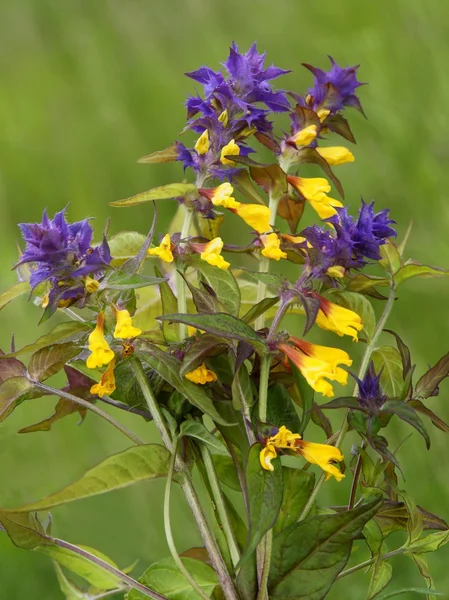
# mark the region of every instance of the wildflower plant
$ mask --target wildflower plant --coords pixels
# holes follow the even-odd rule
[[[388,210],[352,199],[345,205],[342,186],[334,170],[355,159],[347,145],[355,142],[345,110],[362,111],[357,67],[342,67],[332,60],[329,72],[306,64],[314,83],[305,94],[275,88],[275,82],[290,71],[267,65],[255,45],[242,54],[234,43],[221,71],[204,66],[188,74],[200,91],[186,100],[187,118],[182,137],[167,148],[140,159],[147,164],[180,161],[186,178],[110,204],[118,209],[146,205],[152,224],[148,235],[126,231],[110,237],[106,229],[96,245],[89,219],[70,224],[67,208],[39,223],[20,224],[24,246],[15,268],[20,281],[0,297],[1,307],[19,295],[30,293],[42,322],[59,315],[58,323],[47,333],[19,350],[14,347],[0,355],[0,421],[46,394],[59,398],[53,415],[21,432],[49,431],[59,420],[77,411],[83,418],[103,418],[129,438],[130,448],[104,459],[65,488],[24,506],[0,509],[0,525],[18,547],[47,554],[54,562],[62,592],[68,600],[101,598],[119,593],[129,599],[180,600],[198,598],[254,600],[302,598],[320,600],[359,570],[366,570],[366,599],[376,598],[395,577],[390,558],[406,554],[424,576],[423,590],[431,598],[433,585],[425,557],[449,540],[446,521],[418,506],[406,491],[400,450],[391,445],[391,433],[401,420],[430,448],[429,423],[448,433],[449,426],[429,408],[449,370],[449,352],[426,372],[417,374],[408,347],[398,334],[385,328],[393,306],[400,305],[403,284],[411,278],[448,276],[448,271],[406,259],[406,240],[399,240]],[[141,569],[134,578],[101,552],[54,537],[46,513],[56,506],[160,477],[165,478],[164,527],[171,556]],[[170,524],[171,487],[180,485],[202,539],[202,548],[180,548]],[[157,231],[157,203],[170,201],[183,215],[182,230]],[[120,410],[156,426],[161,442],[149,443],[120,423]],[[349,498],[344,505],[323,506],[322,486]],[[240,237],[220,237],[221,224],[244,222]],[[314,344],[308,337],[321,328],[335,339],[331,345]],[[278,114],[290,120],[288,134],[279,125]],[[62,388],[53,377],[61,372],[68,381]],[[346,335],[350,352],[339,347]],[[268,161],[256,160],[261,147]],[[327,144],[339,135],[343,145]],[[289,262],[288,276],[277,274]],[[314,225],[302,226],[303,213]],[[304,164],[317,169],[311,178]],[[285,330],[287,313],[293,330]]]

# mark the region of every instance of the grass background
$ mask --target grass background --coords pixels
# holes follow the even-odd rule
[[[69,203],[71,220],[95,216],[99,231],[108,215],[112,217],[112,230],[148,228],[151,212],[147,206],[116,212],[107,202],[183,177],[180,165],[138,166],[137,157],[167,146],[184,124],[184,97],[195,88],[182,74],[205,63],[215,68],[225,58],[232,39],[245,50],[255,39],[276,65],[294,70],[282,84],[300,92],[312,81],[301,61],[327,68],[327,53],[343,64],[361,63],[360,78],[370,83],[360,91],[368,121],[354,112],[350,117],[358,143],[355,164],[340,168],[348,203],[375,198],[379,207],[390,207],[402,235],[411,219],[414,227],[408,247],[409,255],[425,263],[449,267],[448,233],[449,83],[447,76],[449,5],[439,0],[379,0],[375,2],[315,0],[239,1],[213,2],[194,0],[158,2],[147,0],[16,0],[0,4],[0,214],[1,288],[5,288],[16,281],[10,269],[16,258],[17,222],[39,220],[44,206],[52,213]],[[128,446],[126,440],[92,414],[79,429],[73,416],[58,424],[50,434],[17,435],[18,428],[49,415],[54,400],[44,398],[34,405],[19,408],[0,428],[0,506],[14,506],[43,496],[74,479],[99,460]],[[161,523],[163,482],[154,482],[54,510],[55,532],[61,537],[106,551],[121,567],[140,558],[139,570],[168,553]],[[447,351],[449,343],[448,282],[417,280],[403,286],[391,324],[409,343],[419,372]],[[416,433],[400,452],[409,489],[420,505],[448,519],[448,438],[432,427],[433,444],[429,453]],[[0,536],[0,597],[21,600],[32,597],[56,600],[61,598],[50,560],[15,548],[4,536]],[[38,311],[23,298],[0,312],[0,342],[5,348],[13,330],[19,347],[37,335]],[[183,501],[177,496],[173,510],[179,549],[199,542]],[[449,592],[448,550],[429,558],[437,589]],[[412,561],[396,560],[397,587],[422,584]],[[342,593],[350,600],[366,597],[367,577],[361,575],[345,581],[333,598]],[[431,406],[449,417],[447,383]],[[327,493],[342,501],[347,497],[347,485],[328,484]],[[124,421],[141,436],[151,437],[148,427],[129,416]],[[163,231],[171,215],[163,211],[159,230]],[[403,427],[391,432],[397,442],[405,436]]]

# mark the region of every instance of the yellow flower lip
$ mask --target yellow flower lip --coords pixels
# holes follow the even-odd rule
[[[199,367],[189,372],[184,377],[195,384],[205,385],[207,383],[214,383],[217,379],[217,375],[206,367],[205,363],[202,363]]]
[[[336,208],[344,206],[340,201],[326,195],[331,190],[331,186],[325,178],[303,178],[289,175],[287,178],[288,182],[312,207],[318,214],[321,219],[326,219],[337,213]]]
[[[320,302],[320,308],[317,315],[316,322],[319,327],[334,332],[340,336],[347,335],[352,337],[353,341],[358,341],[358,332],[363,329],[362,319],[356,312],[338,305],[315,293]]]
[[[220,162],[225,165],[231,166],[235,166],[235,162],[225,157],[232,155],[236,156],[240,154],[240,149],[233,138],[231,141],[222,148],[220,156]]]
[[[271,229],[270,222],[270,210],[267,206],[259,204],[241,204],[237,209],[230,209],[246,222],[252,228],[259,233],[263,233],[268,231]]]
[[[239,207],[241,203],[236,201],[233,196],[234,190],[233,186],[229,182],[225,182],[214,188],[200,188],[199,190],[200,194],[204,196],[210,200],[214,206],[227,208],[231,209]]]
[[[148,256],[156,256],[165,262],[169,263],[173,262],[174,258],[172,251],[173,245],[170,239],[170,235],[167,233],[163,238],[160,245],[156,247],[148,249]]]
[[[325,159],[328,164],[334,166],[351,162],[355,161],[355,158],[351,151],[345,147],[341,146],[337,146],[333,147],[319,147],[315,149],[321,157]]]
[[[203,155],[207,153],[209,149],[210,146],[209,135],[207,128],[201,135],[196,142],[194,146],[195,151],[200,155]]]
[[[109,395],[113,393],[116,388],[115,375],[114,376],[115,359],[110,362],[110,363],[106,370],[103,374],[101,378],[99,383],[93,385],[90,389],[90,393],[98,395],[101,399],[105,394]]]
[[[280,243],[281,241],[276,233],[269,233],[271,234],[261,236],[261,240],[264,247],[261,252],[262,255],[266,257],[278,261],[287,258],[287,254],[280,249]]]
[[[221,256],[221,252],[223,248],[223,241],[221,237],[216,237],[207,244],[205,245],[204,250],[200,253],[200,258],[205,261],[209,264],[225,270],[229,268],[230,264]]]
[[[93,369],[106,365],[113,360],[114,354],[104,336],[104,317],[103,313],[99,313],[97,319],[97,323],[95,328],[88,337],[88,346],[91,353],[86,361],[86,365],[89,369]]]
[[[316,138],[317,134],[317,125],[311,125],[300,130],[290,137],[287,142],[297,147],[307,146]]]
[[[116,318],[116,326],[114,332],[114,338],[119,339],[130,339],[134,338],[138,336],[142,333],[142,330],[132,325],[132,319],[128,310],[116,310],[115,314]]]

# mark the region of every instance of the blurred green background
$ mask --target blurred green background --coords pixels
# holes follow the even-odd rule
[[[449,150],[449,79],[446,72],[449,53],[449,5],[441,0],[313,1],[276,0],[210,2],[205,0],[155,2],[150,0],[16,0],[0,4],[0,214],[1,288],[13,285],[19,222],[39,220],[44,206],[52,213],[70,203],[70,220],[95,216],[99,232],[108,216],[112,217],[112,230],[149,228],[151,207],[115,210],[107,202],[183,177],[180,165],[142,166],[135,159],[170,144],[184,123],[183,101],[195,88],[183,74],[205,63],[215,68],[226,58],[230,42],[235,39],[244,51],[255,39],[268,53],[269,62],[295,71],[280,84],[301,91],[311,84],[311,76],[300,65],[301,61],[327,68],[327,53],[344,65],[361,63],[360,78],[370,84],[359,91],[369,120],[354,112],[349,116],[357,139],[356,163],[340,169],[348,203],[375,198],[379,207],[391,207],[401,235],[414,220],[407,253],[422,262],[449,267],[449,206],[447,201]],[[16,430],[50,414],[54,400],[45,398],[18,409],[0,428],[0,506],[12,506],[41,497],[69,482],[101,459],[128,446],[127,440],[93,415],[78,429],[75,415],[57,424],[52,432],[18,435]],[[167,553],[161,520],[163,482],[155,482],[54,510],[55,532],[61,537],[105,551],[122,567],[140,558],[139,570]],[[437,361],[449,347],[448,281],[416,280],[403,286],[391,324],[410,344],[419,372]],[[416,433],[401,451],[407,487],[420,505],[449,519],[448,438],[432,427],[432,447],[429,453]],[[0,597],[12,600],[62,598],[49,559],[17,549],[0,534]],[[0,313],[1,347],[6,348],[13,330],[19,347],[37,335],[38,310],[21,298]],[[199,543],[184,503],[177,496],[173,509],[179,549]],[[448,550],[429,558],[438,590],[449,591]],[[345,582],[333,596],[356,600],[364,597],[368,579],[362,575]],[[422,584],[413,563],[397,559],[397,587]],[[447,383],[431,404],[448,418]],[[343,502],[348,496],[347,484],[329,483],[327,493]],[[131,416],[123,420],[139,434],[149,439],[148,427]],[[159,229],[164,232],[171,211],[164,210]],[[391,432],[396,443],[404,438],[404,428]]]

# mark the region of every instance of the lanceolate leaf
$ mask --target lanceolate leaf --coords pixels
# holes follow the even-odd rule
[[[32,380],[42,381],[58,373],[70,359],[74,358],[81,351],[73,342],[68,342],[63,344],[58,344],[52,345],[42,348],[32,355],[28,368],[29,374]]]
[[[267,420],[269,423],[278,427],[284,425],[293,432],[298,432],[301,428],[301,423],[289,393],[283,385],[279,383],[274,383],[268,388],[267,409]]]
[[[425,415],[432,421],[433,425],[446,433],[449,433],[449,425],[441,419],[434,413],[429,409],[419,400],[414,399],[409,401],[408,400],[408,404],[414,408],[418,412]]]
[[[267,194],[271,194],[278,197],[284,194],[288,189],[286,174],[278,164],[274,164],[261,167],[259,166],[250,166],[249,170],[253,180],[261,186]]]
[[[274,467],[274,471],[267,471],[261,467],[259,456],[262,449],[262,444],[254,444],[250,450],[246,470],[246,479],[249,507],[249,528],[247,545],[241,560],[241,564],[250,557],[265,534],[276,522],[283,500],[283,473],[279,458],[274,459],[272,463]]]
[[[295,469],[283,466],[283,473],[284,491],[282,504],[278,518],[273,529],[276,534],[297,522],[314,488],[315,477],[314,473],[300,469]]]
[[[14,409],[21,396],[32,389],[32,383],[24,376],[17,376],[6,380],[3,384],[0,385],[0,422],[7,418],[8,416]]]
[[[274,296],[276,297],[262,299],[259,303],[255,304],[242,318],[242,320],[249,324],[251,324],[257,320],[257,318],[263,314],[272,307],[279,301],[279,296]]]
[[[24,353],[35,352],[50,345],[64,342],[77,340],[94,328],[90,324],[77,321],[68,321],[57,325],[48,333],[40,337],[34,342],[25,346],[21,349],[4,356],[0,356],[0,361],[13,356],[17,356]]]
[[[367,600],[372,600],[388,585],[391,580],[393,573],[393,569],[392,565],[388,562],[384,561],[379,558],[374,565],[372,573],[371,578],[370,586],[368,592]]]
[[[260,195],[252,182],[249,176],[248,171],[241,169],[237,174],[233,175],[232,179],[232,183],[246,198],[252,202],[261,204],[265,205],[266,203]]]
[[[441,358],[438,363],[423,375],[416,384],[415,395],[418,398],[427,398],[433,395],[437,395],[434,393],[438,391],[438,387],[441,381],[449,375],[449,352]]]
[[[219,454],[228,457],[229,454],[224,444],[217,436],[213,434],[200,422],[190,420],[188,421],[184,421],[181,426],[180,431],[181,436],[187,436],[198,440],[208,445],[213,449],[215,454]]]
[[[166,281],[164,277],[145,277],[136,273],[132,273],[118,270],[113,272],[110,276],[101,283],[100,289],[108,289],[122,291],[140,288],[162,283]]]
[[[423,553],[434,552],[449,541],[449,531],[441,531],[439,532],[435,532],[421,538],[415,541],[407,548],[407,552],[419,554]]]
[[[140,358],[152,368],[166,381],[187,398],[189,402],[211,417],[215,422],[226,425],[226,422],[217,411],[212,400],[201,386],[191,382],[180,375],[182,363],[174,357],[161,351],[157,347],[150,344],[144,344],[145,352],[139,352]]]
[[[391,346],[382,346],[374,351],[372,355],[374,366],[377,373],[381,372],[381,382],[382,390],[390,397],[400,397],[403,389],[403,382],[402,361],[401,356],[397,349]]]
[[[166,476],[169,468],[170,454],[164,447],[156,444],[150,444],[133,447],[109,457],[85,473],[80,479],[57,492],[43,499],[12,510],[12,512],[19,513],[47,510],[59,505],[123,488],[139,482]],[[5,513],[11,512],[8,509]]]
[[[198,594],[184,577],[172,558],[157,561],[149,567],[142,576],[139,581],[151,589],[161,594],[169,600],[198,600]],[[203,562],[189,558],[181,558],[183,564],[207,596],[210,596],[218,582],[217,577],[213,569]],[[127,600],[144,600],[145,596],[141,593],[135,590],[131,590],[127,596]]]
[[[411,368],[411,360],[410,351],[408,347],[397,333],[392,330],[384,329],[384,331],[389,333],[395,337],[398,349],[401,356],[403,369],[403,374],[404,380]]]
[[[111,206],[120,207],[132,206],[151,201],[184,197],[191,194],[197,193],[197,189],[195,185],[186,183],[174,183],[163,186],[157,187],[122,200],[115,201],[109,203]]]
[[[6,306],[9,302],[22,295],[30,291],[30,287],[28,282],[19,282],[7,290],[0,294],[0,310]]]
[[[435,267],[420,264],[413,261],[408,261],[395,273],[395,280],[397,286],[408,279],[415,277],[426,278],[449,277],[449,271]]]
[[[381,411],[392,414],[396,414],[397,416],[411,425],[422,435],[425,440],[428,449],[430,446],[430,438],[422,421],[410,404],[397,400],[391,399],[393,400],[387,400],[383,405]]]
[[[162,307],[164,313],[170,313],[177,310],[177,299],[167,281],[163,280],[159,285]],[[175,342],[179,340],[179,326],[165,321],[162,325],[162,329],[166,342]],[[162,274],[159,269],[155,266],[155,272],[158,277],[162,277]]]
[[[266,348],[265,343],[261,337],[248,325],[243,321],[231,315],[224,313],[217,313],[215,314],[204,314],[200,315],[186,314],[166,314],[158,318],[159,320],[178,323],[179,322],[187,324],[215,335],[230,339],[245,341],[251,344],[259,351],[264,351]]]
[[[407,530],[408,526],[409,514],[405,505],[403,502],[385,501],[376,514],[375,519],[383,533],[384,537],[395,531],[403,530]],[[448,526],[446,522],[435,515],[417,506],[423,526],[425,530],[431,530],[448,531]]]
[[[140,233],[133,231],[124,231],[110,238],[109,243],[110,251],[113,258],[111,265],[112,267],[116,267],[135,257],[144,243],[145,243],[146,236]]]
[[[179,151],[176,142],[167,148],[163,150],[154,152],[150,154],[139,159],[138,160],[139,163],[150,164],[172,162],[178,159]]]
[[[347,290],[357,292],[379,299],[385,299],[387,298],[378,291],[375,286],[388,287],[390,283],[389,279],[381,277],[371,276],[361,273],[350,279],[346,287]]]
[[[235,278],[231,271],[227,270],[223,270],[211,265],[200,259],[191,259],[192,264],[198,271],[199,277],[199,281],[205,281],[215,293],[218,300],[226,307],[231,315],[238,316],[240,309],[241,297],[239,287]]]
[[[364,526],[374,515],[381,502],[380,497],[367,504],[343,513],[313,517],[289,527],[274,537],[272,559],[269,581],[269,598],[284,600],[297,600],[299,591],[302,598],[309,600],[322,600],[327,594],[335,579],[347,563],[351,550],[353,540],[359,536]]]

